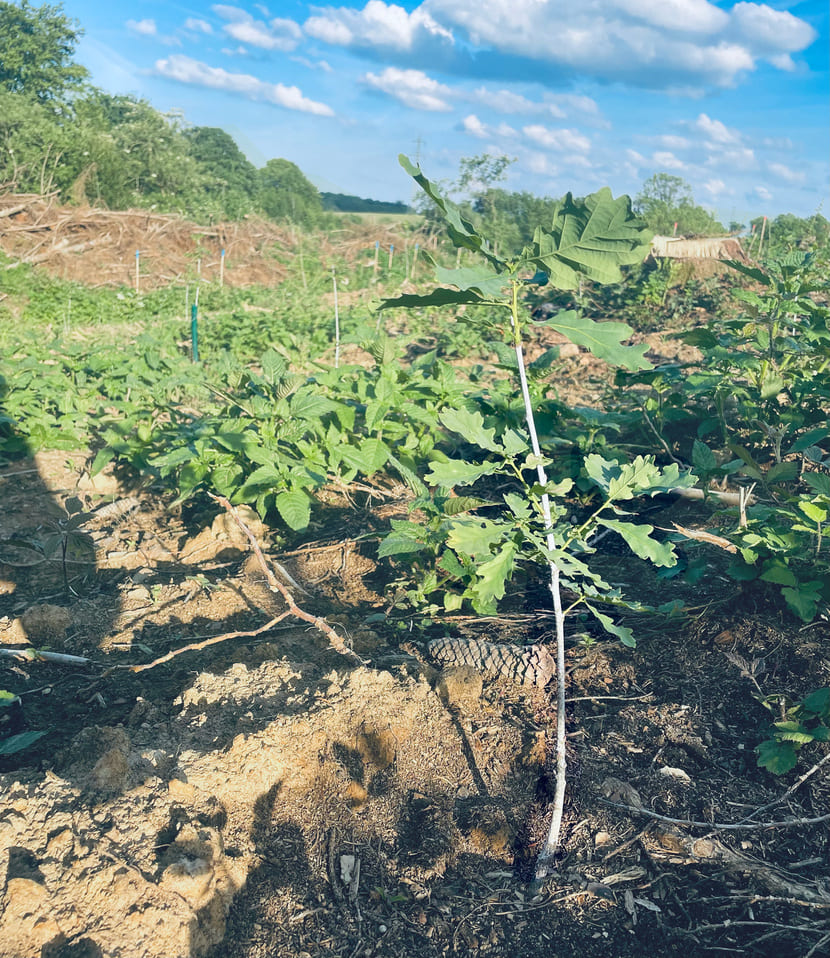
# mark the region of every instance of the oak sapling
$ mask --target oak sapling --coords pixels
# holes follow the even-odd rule
[[[467,512],[456,512],[439,527],[444,539],[436,549],[434,528],[432,546],[444,571],[463,572],[468,583],[464,596],[478,612],[491,612],[518,564],[531,562],[547,564],[556,626],[557,718],[557,782],[550,834],[536,864],[537,879],[545,877],[558,847],[566,779],[565,736],[565,616],[578,605],[591,611],[604,627],[630,645],[634,636],[599,608],[600,604],[634,607],[589,567],[585,558],[595,551],[590,540],[601,526],[616,531],[636,554],[659,565],[672,566],[676,561],[672,546],[652,538],[653,527],[628,522],[619,502],[694,483],[694,477],[680,474],[677,464],[661,470],[647,457],[621,464],[593,454],[585,458],[584,475],[600,491],[600,504],[586,520],[571,524],[565,499],[573,481],[550,482],[546,470],[552,461],[540,446],[529,388],[523,338],[530,318],[522,302],[529,286],[550,284],[560,290],[577,288],[583,278],[599,283],[621,282],[621,267],[640,262],[648,252],[650,236],[645,226],[633,216],[628,197],[614,198],[607,188],[580,200],[569,194],[556,206],[550,226],[537,226],[532,242],[514,259],[505,259],[405,156],[399,162],[437,207],[454,247],[479,255],[480,265],[451,269],[435,266],[439,285],[426,295],[405,295],[383,301],[382,308],[477,305],[489,308],[481,322],[498,327],[515,354],[527,433],[487,423],[481,413],[468,408],[444,409],[439,418],[444,427],[480,450],[479,461],[444,459],[432,461],[425,481],[443,491],[472,485],[485,476],[507,475],[523,492],[504,494],[502,516],[484,519],[473,515],[475,499]],[[539,324],[548,326],[605,361],[630,370],[650,368],[642,347],[623,344],[633,331],[621,322],[596,323],[573,309],[555,315]],[[383,556],[417,549],[415,526],[400,523],[380,549]],[[563,605],[563,586],[573,598],[568,609]]]

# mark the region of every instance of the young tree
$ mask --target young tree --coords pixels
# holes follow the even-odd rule
[[[10,92],[21,94],[43,103],[51,101],[64,102],[70,94],[81,89],[89,71],[72,60],[77,42],[83,32],[77,22],[65,16],[61,5],[34,7],[26,0],[15,3],[0,1],[0,88]]]

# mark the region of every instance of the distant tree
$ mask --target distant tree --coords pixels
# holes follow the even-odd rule
[[[284,159],[270,159],[258,173],[259,188],[258,197],[259,206],[266,215],[273,219],[289,219],[300,225],[313,226],[318,222],[322,213],[322,202],[319,192],[294,163]]]
[[[354,195],[328,192],[321,192],[320,194],[324,210],[343,212],[353,212],[360,213],[364,212],[385,213],[405,215],[412,212],[412,208],[402,202],[389,202],[359,197]]]
[[[12,3],[0,0],[0,88],[13,93],[22,94],[41,103],[52,101],[63,102],[68,95],[81,89],[89,71],[72,60],[78,40],[83,32],[78,24],[64,15],[62,5],[33,7],[28,0]]]
[[[691,188],[686,181],[677,176],[661,172],[653,175],[643,183],[640,193],[635,197],[634,207],[637,212],[657,234],[671,235],[677,222],[677,232],[684,235],[714,235],[725,232],[724,228],[707,210],[695,204]]]
[[[0,89],[0,186],[22,192],[46,193],[62,186],[57,180],[67,149],[66,132],[59,121],[59,117],[52,108],[22,95]]]
[[[774,255],[794,250],[805,250],[813,248],[827,248],[830,244],[830,222],[818,212],[807,218],[801,218],[789,213],[784,213],[767,222],[764,228],[764,247]],[[763,224],[763,217],[756,217],[751,222],[754,232],[754,236],[759,238]]]
[[[194,159],[203,178],[203,190],[213,202],[219,214],[231,218],[237,218],[252,210],[256,204],[257,178],[257,169],[241,151],[232,137],[224,130],[214,127],[198,126],[185,131],[184,135],[189,147],[190,156]]]

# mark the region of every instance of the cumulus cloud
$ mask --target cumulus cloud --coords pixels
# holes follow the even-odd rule
[[[764,186],[759,185],[753,188],[752,194],[756,197],[765,202],[772,200],[772,193]]]
[[[212,34],[213,30],[211,24],[202,19],[190,17],[185,20],[184,28],[191,31],[206,34]]]
[[[768,163],[768,170],[773,174],[783,180],[790,183],[802,183],[805,179],[805,174],[800,171],[796,171],[781,163],[776,162]]]
[[[726,184],[720,179],[711,179],[703,183],[703,188],[710,196],[714,200],[727,190]]]
[[[506,123],[501,123],[496,126],[491,126],[482,122],[474,113],[464,118],[461,124],[461,129],[468,134],[481,139],[516,139],[519,135],[518,131]]]
[[[476,115],[472,114],[464,118],[462,122],[462,126],[463,130],[473,136],[484,139],[490,136],[489,128]]]
[[[251,75],[229,72],[221,68],[213,67],[182,54],[176,54],[165,59],[157,60],[154,69],[157,74],[182,83],[207,87],[241,95],[251,100],[264,101],[283,108],[324,116],[333,116],[334,112],[328,105],[305,98],[297,86],[286,86],[280,83],[275,84],[264,82]]]
[[[660,168],[668,170],[668,169],[681,170],[686,168],[686,164],[681,160],[671,151],[656,151],[652,158],[654,163]]]
[[[155,36],[157,33],[157,26],[153,19],[148,18],[137,21],[131,19],[126,22],[127,29],[134,33],[145,36]]]
[[[356,48],[382,58],[392,51],[411,56],[406,64],[421,68],[441,65],[447,72],[525,80],[532,69],[543,82],[579,76],[699,96],[708,88],[733,86],[763,58],[780,69],[792,69],[792,56],[807,48],[818,36],[807,21],[757,2],[739,2],[729,9],[707,0],[594,0],[588,5],[556,0],[424,0],[411,11],[385,0],[369,0],[362,9],[332,6],[320,8],[302,25],[306,34],[327,43]]]
[[[701,113],[693,124],[693,128],[702,134],[711,145],[728,146],[742,142],[740,132],[728,128],[720,121],[712,119],[706,113]]]
[[[313,61],[304,57],[296,56],[291,58],[294,61],[310,69],[319,70],[326,73],[330,73],[334,70],[326,60]]]
[[[536,114],[563,119],[570,114],[577,114],[596,120],[601,116],[597,102],[588,96],[569,94],[546,94],[542,101],[532,100],[525,96],[506,89],[494,89],[483,86],[474,91],[472,98],[498,112],[511,115],[518,114]]]
[[[447,99],[453,94],[450,88],[434,80],[421,71],[412,69],[404,70],[389,66],[379,75],[368,73],[362,77],[362,82],[371,87],[393,97],[410,108],[425,111],[446,112],[452,109]]]
[[[616,0],[613,6],[629,15],[633,19],[654,27],[691,34],[711,35],[728,26],[729,15],[706,0],[660,0],[659,4],[650,0]]]
[[[450,30],[442,26],[424,9],[424,4],[409,14],[403,7],[378,0],[368,0],[363,10],[343,8],[326,8],[305,21],[303,29],[308,35],[334,45],[392,49],[402,51],[410,51],[421,44],[436,41],[453,43],[453,36]]]
[[[266,50],[276,50],[287,52],[294,50],[302,37],[302,32],[298,24],[292,20],[283,18],[273,18],[266,22],[257,20],[246,11],[234,6],[220,4],[212,7],[213,12],[226,21],[222,28],[224,33],[240,43]]]
[[[559,152],[578,153],[587,153],[591,147],[591,141],[578,131],[570,129],[552,129],[539,124],[532,124],[522,128],[523,134],[531,141],[548,149]]]

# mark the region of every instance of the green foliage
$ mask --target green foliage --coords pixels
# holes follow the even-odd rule
[[[757,243],[765,260],[780,258],[783,254],[794,251],[824,250],[826,254],[830,243],[830,223],[820,212],[806,218],[801,218],[789,213],[784,213],[765,223],[763,217],[757,217],[749,223],[753,228],[751,244]],[[763,242],[761,238],[762,227],[764,231]]]
[[[589,566],[585,558],[595,551],[590,542],[600,527],[617,532],[636,554],[664,567],[676,563],[672,546],[653,538],[653,527],[632,524],[618,503],[695,482],[692,476],[681,476],[676,466],[663,470],[642,456],[629,463],[606,460],[594,453],[585,457],[580,478],[583,487],[595,490],[589,518],[579,521],[565,496],[574,489],[573,477],[546,478],[554,460],[540,451],[522,347],[527,320],[519,300],[529,285],[550,283],[558,289],[573,289],[583,276],[598,282],[619,282],[622,267],[642,260],[649,246],[644,226],[633,218],[627,198],[614,199],[607,188],[580,201],[568,194],[554,209],[549,226],[535,228],[533,239],[514,260],[499,257],[494,245],[403,155],[399,160],[441,212],[453,245],[479,253],[483,266],[435,270],[440,285],[425,295],[406,295],[383,301],[383,308],[477,304],[507,313],[501,329],[505,348],[512,347],[522,388],[525,429],[486,421],[487,403],[442,411],[440,424],[464,440],[463,455],[433,457],[425,480],[437,490],[416,502],[425,522],[396,522],[381,548],[381,555],[406,555],[408,567],[418,573],[418,582],[407,593],[407,599],[426,605],[430,611],[459,609],[466,600],[480,614],[494,614],[518,567],[548,565],[573,598],[569,609],[582,605],[592,612],[602,627],[633,645],[633,635],[596,606],[601,603],[626,604],[619,593]],[[572,310],[556,315],[545,323],[609,362],[634,370],[648,367],[641,348],[623,345],[632,330],[621,323],[596,323]],[[481,497],[488,489],[509,487],[495,502]],[[496,318],[481,318],[488,325],[497,326]]]
[[[785,774],[796,766],[800,749],[814,742],[830,742],[830,686],[812,692],[797,703],[782,708],[782,719],[774,723],[769,736],[756,747],[758,765],[777,775]],[[773,708],[768,702],[766,707]]]
[[[298,224],[309,227],[318,222],[322,211],[322,203],[319,192],[306,178],[295,164],[285,159],[270,159],[258,173],[258,202],[261,209],[270,217],[276,219],[289,219]]]
[[[412,213],[412,209],[404,202],[387,202],[364,198],[348,194],[321,192],[320,196],[322,204],[324,210],[338,212],[373,213],[384,213],[405,215]]]
[[[35,8],[26,0],[13,3],[2,1],[0,5],[0,88],[11,93],[22,94],[39,103],[64,103],[68,95],[80,89],[88,74],[87,69],[71,61],[82,31],[78,24],[64,15],[62,7],[45,4]]]
[[[657,173],[645,181],[635,200],[635,208],[656,234],[671,235],[674,231],[676,222],[678,234],[695,236],[724,234],[725,228],[708,211],[696,205],[690,187],[682,178],[665,173]]]
[[[103,434],[106,445],[95,461],[96,470],[115,457],[176,487],[180,501],[204,490],[216,492],[236,503],[251,504],[264,516],[269,514],[295,532],[307,528],[321,488],[331,483],[345,485],[359,475],[368,478],[383,470],[397,475],[419,491],[424,489],[416,473],[435,445],[438,409],[461,389],[450,367],[427,355],[407,369],[392,361],[391,344],[381,340],[366,344],[378,358],[372,369],[352,365],[322,372],[310,378],[293,373],[284,358],[271,349],[262,356],[258,370],[230,366],[198,416],[171,403],[149,415],[142,430],[130,419],[112,425]]]
[[[811,621],[830,603],[830,558],[827,553],[825,527],[830,509],[830,429],[826,423],[830,389],[826,373],[830,360],[830,310],[827,297],[829,287],[820,261],[811,253],[793,252],[763,266],[729,263],[748,283],[734,293],[739,312],[711,318],[707,324],[677,335],[701,351],[703,359],[688,372],[674,365],[620,379],[652,386],[643,406],[657,429],[669,440],[688,449],[705,482],[730,476],[755,484],[758,502],[748,507],[733,532],[726,533],[738,551],[728,570],[738,581],[758,581],[776,585],[791,611],[804,621]]]

